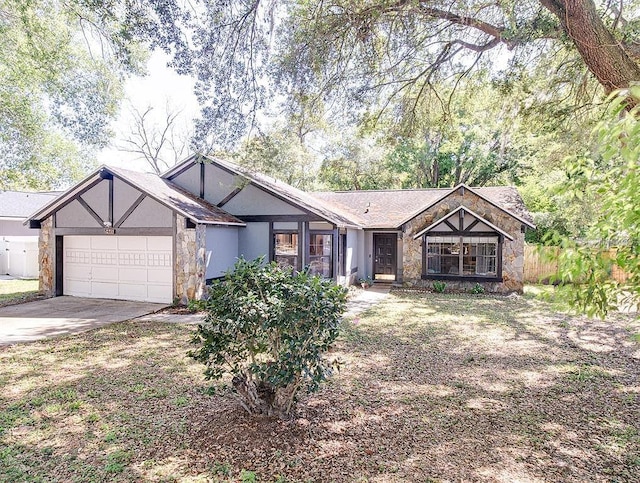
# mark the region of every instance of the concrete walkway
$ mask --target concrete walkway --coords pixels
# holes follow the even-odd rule
[[[389,295],[391,284],[375,284],[367,289],[358,291],[358,294],[352,295],[348,302],[346,311],[344,315],[345,318],[350,318],[355,316],[386,299]]]
[[[391,287],[387,284],[375,284],[367,290],[359,290],[354,294],[352,294],[347,304],[347,309],[344,315],[345,318],[351,318],[373,306],[385,299],[388,295]],[[161,312],[153,313],[139,317],[137,320],[142,321],[147,321],[171,323],[198,324],[202,322],[205,314],[203,313],[185,314],[165,312]]]

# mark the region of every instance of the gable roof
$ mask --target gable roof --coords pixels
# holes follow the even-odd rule
[[[515,187],[486,187],[470,188],[463,184],[452,188],[412,189],[408,190],[372,190],[325,192],[313,192],[313,196],[330,203],[338,205],[364,220],[363,227],[372,229],[391,228],[399,229],[403,225],[422,213],[460,188],[467,189],[483,199],[531,228],[535,228],[530,214],[526,208],[523,201]]]
[[[144,173],[103,165],[82,181],[30,216],[28,220],[42,220],[61,208],[108,174],[115,176],[170,209],[198,223],[205,224],[230,225],[245,226],[244,222],[223,210],[199,198],[171,182],[154,174]]]
[[[449,218],[453,216],[458,212],[463,211],[471,215],[479,221],[488,226],[497,232],[503,235],[510,240],[513,241],[513,236],[512,236],[487,220],[463,205],[462,205],[448,213],[432,223],[432,224],[423,229],[414,236],[414,240],[420,238],[421,236]]]
[[[10,191],[0,191],[0,219],[5,218],[13,218],[21,220],[27,217],[31,214],[56,198],[62,192],[32,192]]]
[[[202,161],[214,164],[231,173],[244,178],[257,187],[306,211],[314,214],[336,225],[344,227],[360,228],[363,222],[358,215],[332,203],[323,202],[314,196],[275,178],[251,171],[226,160],[204,155],[194,155],[166,172],[161,177],[169,179],[183,171],[191,165]]]

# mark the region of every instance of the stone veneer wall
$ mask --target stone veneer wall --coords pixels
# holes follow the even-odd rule
[[[55,239],[53,223],[53,217],[51,216],[41,222],[41,226],[39,234],[39,241],[38,245],[39,251],[39,290],[49,297],[53,297],[55,294]]]
[[[190,300],[203,298],[206,290],[206,225],[197,224],[195,229],[186,229],[186,218],[176,214],[175,260],[175,278],[176,296],[181,304],[185,304]]]
[[[403,236],[403,280],[406,285],[411,286],[429,287],[434,281],[421,279],[422,269],[422,237],[414,240],[414,235],[459,206],[463,205],[480,216],[514,237],[514,242],[504,238],[502,253],[502,274],[503,282],[486,282],[482,284],[487,291],[501,293],[522,292],[524,275],[524,235],[521,231],[521,222],[515,219],[468,190],[464,190],[464,196],[459,189],[406,224]],[[451,281],[445,281],[448,287],[461,290],[470,290],[477,282]]]

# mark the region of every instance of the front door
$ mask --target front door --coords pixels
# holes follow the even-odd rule
[[[397,235],[394,233],[376,233],[373,235],[374,257],[373,271],[375,280],[379,280],[396,281],[396,270],[397,264],[396,260],[397,246]]]

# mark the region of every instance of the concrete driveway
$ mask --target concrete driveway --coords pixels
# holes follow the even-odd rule
[[[0,307],[0,345],[4,345],[22,342],[28,342],[50,337],[82,332],[111,323],[123,321],[150,314],[167,306],[163,304],[115,300],[94,299],[66,296],[52,298],[4,307]]]

